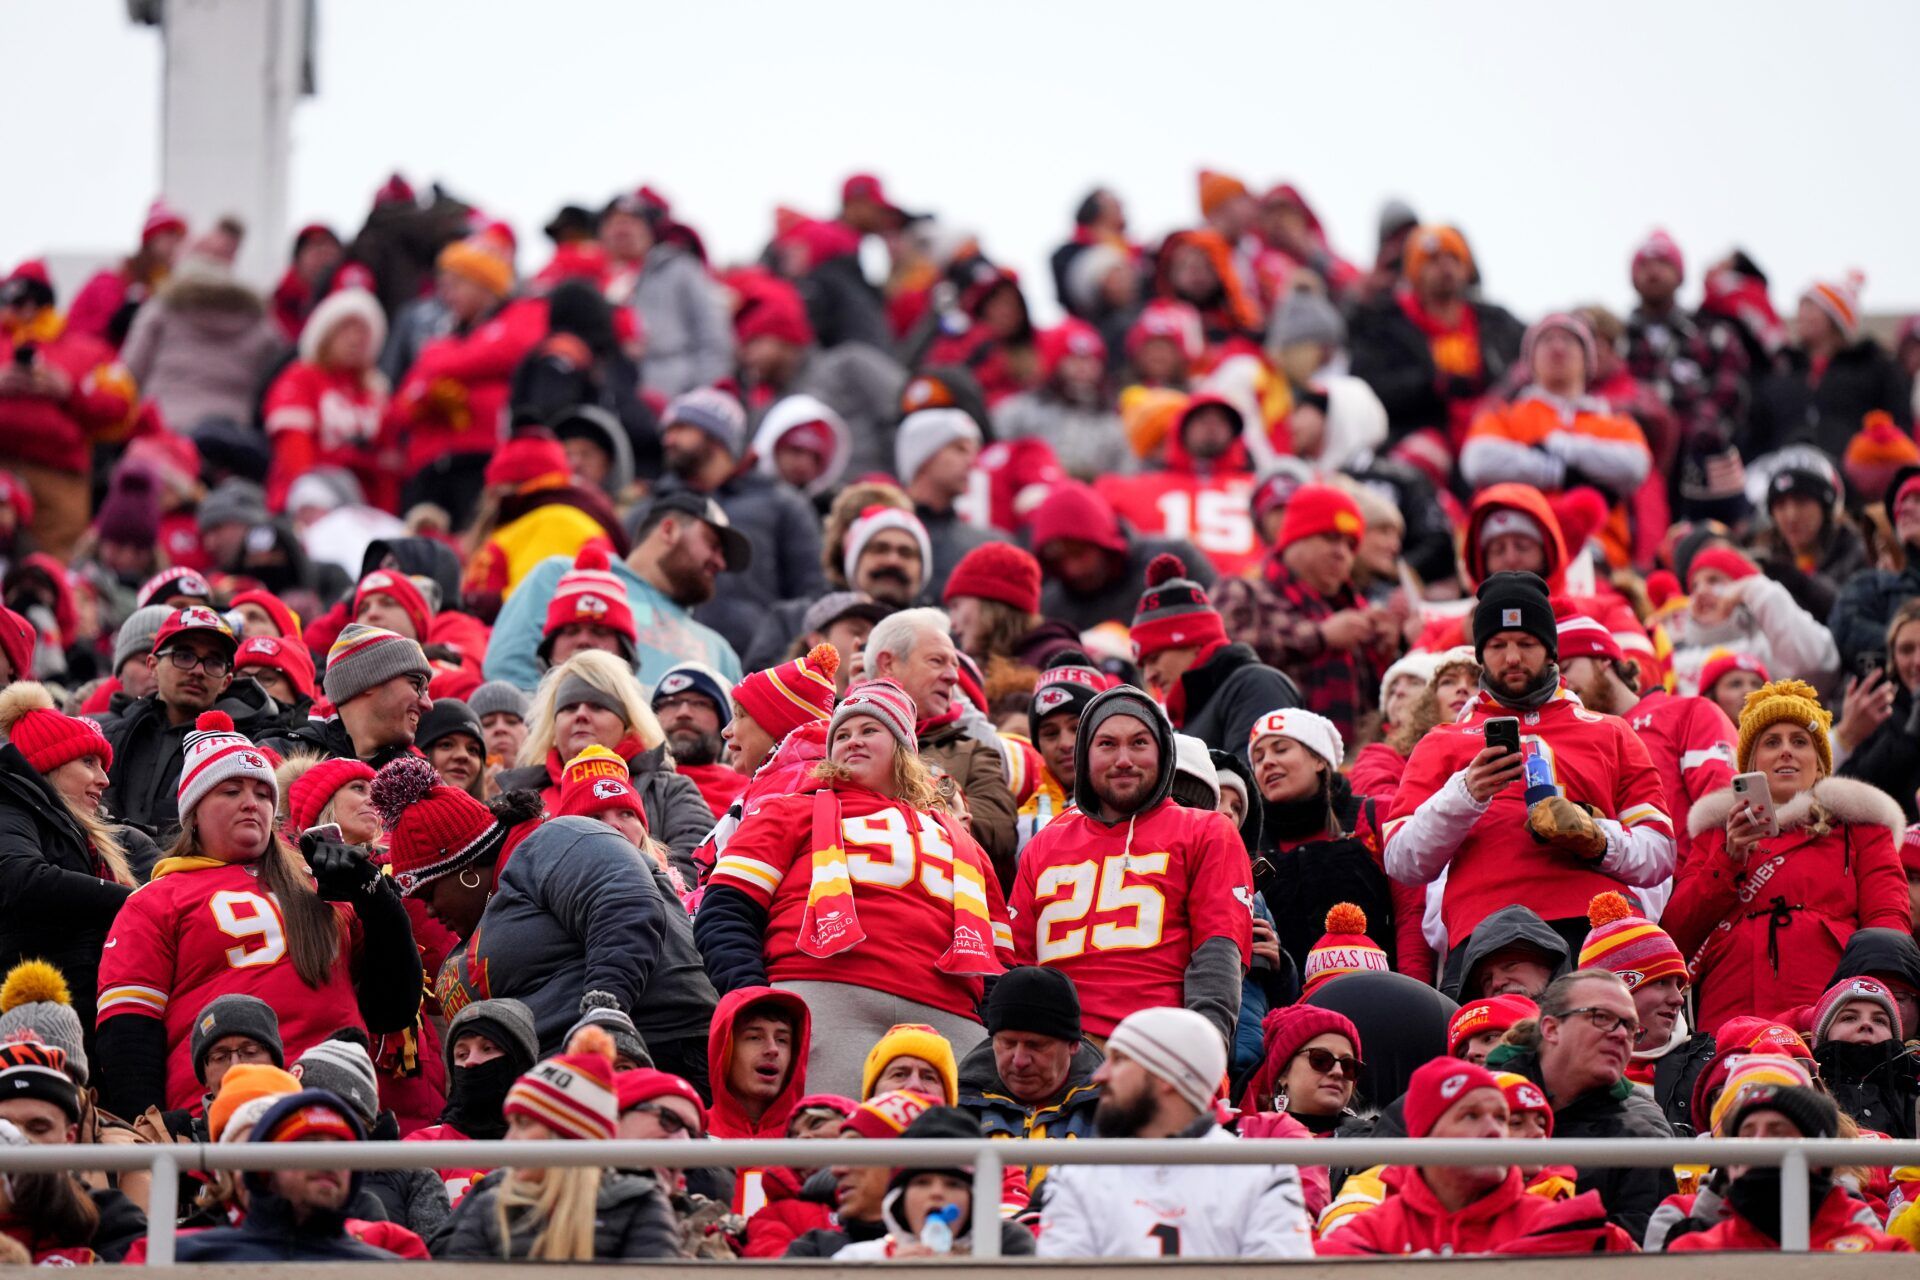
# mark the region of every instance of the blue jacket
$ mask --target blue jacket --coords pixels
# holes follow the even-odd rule
[[[690,614],[637,576],[624,562],[615,560],[610,569],[625,585],[640,640],[636,648],[636,673],[650,689],[670,668],[684,662],[703,662],[736,684],[743,676],[737,653],[718,633],[694,620]],[[493,627],[484,663],[485,678],[505,681],[532,691],[544,671],[537,653],[544,633],[547,608],[560,578],[573,564],[567,557],[550,557],[532,568],[506,600]]]

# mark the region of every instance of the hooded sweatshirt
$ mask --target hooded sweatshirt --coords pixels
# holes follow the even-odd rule
[[[1489,915],[1472,933],[1449,965],[1441,988],[1449,998],[1469,1001],[1480,998],[1477,994],[1462,994],[1473,990],[1471,981],[1478,967],[1497,952],[1511,947],[1524,946],[1540,953],[1550,966],[1550,980],[1563,976],[1572,970],[1573,960],[1568,943],[1535,912],[1517,904]]]
[[[708,1069],[713,1102],[707,1113],[707,1136],[717,1139],[783,1139],[796,1102],[806,1094],[806,1065],[811,1043],[811,1020],[809,1007],[799,995],[762,986],[739,988],[721,998],[712,1020],[708,1053]],[[770,1007],[787,1015],[796,1026],[787,1080],[757,1122],[729,1088],[728,1076],[737,1025],[746,1012]],[[751,1216],[767,1202],[762,1168],[741,1168],[735,1181],[733,1210]]]
[[[1170,798],[1175,768],[1174,732],[1162,708],[1139,690],[1124,686],[1096,696],[1083,715],[1076,745],[1075,810],[1062,815],[1037,834],[1022,853],[1011,905],[1017,962],[1057,967],[1076,982],[1088,1032],[1104,1038],[1130,1012],[1150,1006],[1186,1006],[1204,1014],[1230,1039],[1238,1009],[1240,978],[1251,961],[1251,869],[1238,832],[1223,814],[1181,807]],[[1113,715],[1128,715],[1148,725],[1159,747],[1157,773],[1140,809],[1121,819],[1106,821],[1092,783],[1088,754],[1099,725]]]

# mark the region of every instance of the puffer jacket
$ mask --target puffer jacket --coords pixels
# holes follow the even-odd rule
[[[1712,1029],[1736,1014],[1771,1016],[1820,999],[1851,935],[1859,928],[1910,928],[1909,899],[1896,845],[1905,828],[1898,804],[1877,789],[1848,779],[1826,778],[1776,810],[1782,834],[1759,841],[1742,865],[1727,855],[1725,825],[1735,803],[1731,787],[1694,805],[1689,823],[1692,846],[1660,923],[1690,960],[1695,977],[1696,1025]]]
[[[689,886],[697,881],[691,853],[713,827],[713,815],[695,782],[677,773],[669,757],[665,743],[641,750],[627,758],[631,781],[642,802],[650,835],[668,847],[671,861]],[[502,790],[528,789],[540,791],[550,811],[558,808],[559,793],[557,753],[550,753],[546,766],[524,766],[503,771],[497,779]]]
[[[1061,1093],[1051,1102],[1033,1106],[1015,1099],[997,1071],[991,1038],[976,1046],[960,1064],[958,1105],[976,1118],[985,1137],[999,1139],[1082,1139],[1095,1137],[1094,1117],[1102,1090],[1091,1078],[1105,1058],[1091,1042],[1082,1039],[1076,1046]],[[1037,1194],[1047,1171],[1043,1166],[1028,1166],[1025,1171],[1029,1189]]]
[[[104,806],[120,820],[144,830],[165,845],[178,828],[177,795],[185,739],[193,724],[171,725],[156,693],[136,700],[118,695],[101,727],[115,754]],[[212,708],[230,715],[239,734],[256,741],[280,728],[285,713],[252,677],[241,676],[234,679]]]
[[[650,1176],[609,1170],[603,1174],[594,1214],[593,1251],[595,1261],[647,1260],[679,1257],[678,1232],[669,1200]],[[496,1201],[507,1171],[496,1171],[482,1179],[428,1244],[434,1258],[449,1260],[527,1260],[540,1226],[526,1209],[512,1222],[509,1240],[501,1241]]]
[[[474,1000],[509,996],[524,1001],[533,1013],[543,1054],[558,1051],[565,1033],[580,1018],[582,995],[593,990],[613,995],[649,1043],[705,1035],[717,999],[693,942],[691,923],[666,877],[606,824],[582,817],[546,819],[517,845],[497,877],[496,887],[476,930],[443,964],[436,986],[443,1011],[450,1015]]]
[[[1740,579],[1731,589],[1740,599],[1728,619],[1710,626],[1700,624],[1686,608],[1668,612],[1663,622],[1672,644],[1671,662],[1681,694],[1698,694],[1699,675],[1706,662],[1720,649],[1752,656],[1773,672],[1805,679],[1826,697],[1836,690],[1841,658],[1833,634],[1815,617],[1796,604],[1786,586],[1762,575]]]
[[[639,314],[647,346],[641,361],[641,380],[646,391],[670,398],[697,387],[711,385],[732,374],[734,339],[725,293],[709,273],[705,264],[684,245],[667,242],[656,244],[648,253],[632,293],[631,304]]]
[[[286,347],[259,294],[225,275],[201,270],[178,275],[137,312],[121,353],[122,361],[141,388],[143,396],[156,402],[168,423],[183,432],[208,419],[225,419],[244,424],[254,422],[256,398],[264,391],[264,379]]]
[[[94,1027],[99,964],[109,927],[132,889],[107,879],[84,834],[58,794],[12,742],[0,747],[0,970],[8,970],[25,959],[40,958],[53,963],[66,978],[74,1010],[90,1043]]]
[[[1908,547],[1906,567],[1900,570],[1872,570],[1858,574],[1842,585],[1839,596],[1826,620],[1828,630],[1838,648],[1842,669],[1851,671],[1860,654],[1884,651],[1887,626],[1900,604],[1920,593],[1920,550]]]

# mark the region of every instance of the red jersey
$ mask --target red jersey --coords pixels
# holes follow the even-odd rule
[[[350,978],[350,964],[337,962],[322,988],[309,987],[295,970],[279,905],[261,883],[259,863],[233,864],[194,857],[162,859],[149,882],[128,898],[115,919],[100,964],[98,1018],[101,1023],[116,1016],[145,1016],[162,1020],[168,1036],[167,1108],[198,1108],[203,1092],[193,1070],[190,1051],[192,1023],[208,1003],[222,995],[243,994],[261,999],[277,1012],[286,1062],[345,1026],[365,1031]],[[345,960],[359,945],[358,924],[349,907],[335,906]]]
[[[727,843],[708,882],[709,889],[723,885],[739,890],[769,911],[764,950],[768,982],[819,981],[863,986],[977,1020],[976,1006],[983,992],[982,977],[944,973],[937,964],[954,941],[955,917],[951,865],[960,858],[983,876],[996,948],[1011,949],[1007,909],[991,861],[975,841],[965,835],[957,845],[932,816],[858,786],[837,787],[841,808],[841,842],[864,942],[827,957],[812,957],[797,946],[812,883],[811,837],[815,800],[811,793],[777,797],[746,817]]]
[[[1094,483],[1096,491],[1142,536],[1188,541],[1203,551],[1221,576],[1236,576],[1259,563],[1264,553],[1255,536],[1250,507],[1253,478],[1249,472],[1225,472],[1203,477],[1189,472],[1162,471],[1127,477],[1102,477]]]
[[[546,336],[547,312],[544,299],[523,299],[510,302],[470,333],[444,336],[425,345],[388,408],[388,419],[404,445],[406,474],[413,475],[441,458],[454,453],[492,453],[504,438],[510,377],[521,359]]]
[[[349,469],[359,480],[370,504],[391,511],[398,508],[400,456],[384,457],[382,417],[387,399],[381,384],[355,372],[327,369],[304,361],[289,366],[273,383],[264,403],[265,429],[274,446],[268,491],[270,509],[283,510],[287,490],[296,478],[317,466]]]
[[[1516,781],[1495,794],[1486,808],[1457,832],[1451,816],[1438,821],[1458,843],[1450,859],[1435,859],[1431,846],[1411,835],[1401,842],[1401,833],[1411,819],[1485,748],[1485,721],[1516,714],[1482,692],[1468,708],[1461,723],[1436,727],[1414,747],[1386,827],[1388,871],[1404,883],[1430,883],[1447,868],[1441,915],[1450,948],[1460,946],[1485,917],[1512,904],[1524,905],[1549,921],[1584,917],[1593,894],[1621,889],[1623,881],[1536,840],[1528,829],[1524,785]],[[1621,718],[1592,712],[1563,687],[1537,710],[1519,714],[1521,738],[1546,762],[1562,795],[1576,803],[1589,804],[1630,831],[1646,826],[1665,836],[1665,866],[1628,884],[1653,884],[1672,874],[1672,826],[1664,810],[1661,784],[1645,746]]]
[[[1235,827],[1221,814],[1186,808],[1168,800],[1129,823],[1108,826],[1075,809],[1060,815],[1034,836],[1022,852],[1011,904],[1016,961],[1060,968],[1078,988],[1085,1026],[1094,1034],[1107,1037],[1124,1017],[1141,1008],[1184,1005],[1184,974],[1194,951],[1213,937],[1232,938],[1244,964],[1251,964],[1252,877],[1248,857]]]
[[[1671,695],[1658,687],[1644,696],[1624,717],[1646,747],[1663,788],[1667,810],[1677,834],[1687,832],[1691,805],[1709,794],[1729,787],[1736,772],[1736,730],[1721,706],[1704,697]]]

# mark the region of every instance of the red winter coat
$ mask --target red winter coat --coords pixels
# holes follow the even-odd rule
[[[1528,1193],[1518,1167],[1511,1167],[1503,1184],[1455,1214],[1441,1205],[1421,1175],[1402,1178],[1397,1191],[1376,1208],[1352,1217],[1337,1232],[1316,1242],[1316,1254],[1342,1256],[1426,1254],[1569,1254],[1638,1252],[1627,1232],[1607,1221],[1606,1210],[1597,1192],[1588,1192],[1559,1203]]]
[[[1294,1117],[1283,1112],[1242,1113],[1234,1125],[1235,1134],[1244,1139],[1296,1139],[1317,1137]],[[1323,1165],[1297,1166],[1308,1213],[1316,1221],[1332,1199],[1329,1168]]]
[[[368,504],[389,512],[398,511],[401,478],[391,424],[383,422],[386,400],[385,383],[377,377],[300,361],[288,366],[274,381],[264,402],[265,429],[273,448],[267,497],[270,510],[283,511],[289,487],[302,475],[317,467],[347,468],[359,480]]]
[[[509,303],[469,333],[450,335],[429,343],[421,352],[388,408],[388,424],[397,432],[405,450],[407,475],[415,474],[439,458],[452,453],[491,453],[505,437],[505,419],[512,372],[521,359],[547,335],[547,313],[544,299],[525,299]]]
[[[1871,1224],[1872,1212],[1848,1195],[1845,1189],[1835,1185],[1812,1218],[1809,1239],[1811,1251],[1850,1253],[1865,1252],[1913,1252],[1907,1241],[1890,1236]],[[1707,1230],[1685,1235],[1669,1244],[1667,1252],[1698,1251],[1779,1251],[1780,1244],[1737,1214],[1731,1214],[1727,1219]]]
[[[827,1229],[833,1225],[832,1211],[828,1205],[794,1196],[769,1202],[747,1221],[745,1244],[741,1256],[748,1258],[781,1258],[794,1240],[809,1231]]]
[[[11,460],[82,475],[90,471],[92,444],[127,424],[135,404],[134,380],[106,343],[70,327],[50,340],[36,343],[36,361],[60,369],[73,384],[64,402],[37,396],[0,395],[0,466]],[[0,368],[12,363],[17,343],[12,336],[0,331]]]
[[[1386,742],[1373,742],[1362,747],[1348,770],[1349,785],[1354,794],[1372,799],[1383,808],[1390,809],[1408,760]]]
[[[1909,899],[1897,849],[1905,824],[1900,806],[1877,788],[1849,779],[1825,778],[1778,810],[1781,835],[1760,841],[1742,866],[1727,855],[1725,825],[1734,803],[1731,787],[1695,803],[1690,818],[1691,851],[1680,867],[1661,925],[1690,960],[1696,995],[1696,1025],[1709,1031],[1739,1013],[1770,1017],[1795,1006],[1815,1002],[1824,991],[1849,938],[1859,928],[1910,929]],[[1829,812],[1830,831],[1814,831],[1813,801]]]

